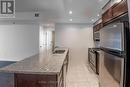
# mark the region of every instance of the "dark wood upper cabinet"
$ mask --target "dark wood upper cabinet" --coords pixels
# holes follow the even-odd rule
[[[104,13],[103,12],[102,18],[102,22],[105,23],[111,20],[113,16],[112,15],[112,7],[109,9]]]
[[[128,10],[127,0],[123,0],[120,2],[115,4],[105,12],[102,14],[102,16],[103,26],[106,22],[107,23],[120,16],[129,11]]]
[[[100,41],[99,37],[100,38],[99,32],[102,27],[102,22],[97,24],[93,27],[93,40],[96,41]]]
[[[100,30],[102,27],[102,23],[100,23],[98,24],[93,27],[93,31],[95,32]]]
[[[113,7],[112,11],[113,15],[113,18],[117,17],[127,12],[128,11],[128,7],[127,2],[128,1],[124,0],[122,1],[118,4],[114,6]]]

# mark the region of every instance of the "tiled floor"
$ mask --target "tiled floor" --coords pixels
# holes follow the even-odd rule
[[[70,60],[69,67],[66,80],[66,87],[99,87],[99,83],[98,78],[95,74],[91,69],[87,63],[83,62],[82,63],[79,59],[76,63],[76,59],[77,59],[76,57],[75,60]],[[75,56],[71,56],[73,57]],[[74,58],[71,58],[73,59],[74,59]],[[81,57],[80,59],[82,59]]]

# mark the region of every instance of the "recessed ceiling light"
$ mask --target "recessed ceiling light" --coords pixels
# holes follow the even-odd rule
[[[101,1],[103,0],[98,0]]]
[[[94,22],[94,19],[90,20],[93,22]]]
[[[118,3],[122,1],[123,0],[116,0],[116,3]]]
[[[69,11],[69,14],[72,14],[72,11]]]
[[[69,21],[74,21],[71,19],[69,19]]]
[[[98,18],[100,15],[101,14],[97,14]]]

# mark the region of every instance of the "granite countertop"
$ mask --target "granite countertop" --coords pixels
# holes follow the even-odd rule
[[[58,48],[55,50],[64,50],[66,51],[62,54],[52,54],[52,52],[41,52],[38,54],[25,59],[21,61],[19,61],[15,63],[5,67],[1,68],[0,67],[0,72],[11,73],[16,73],[31,74],[56,74],[60,73],[61,70],[65,59],[67,54],[68,50],[67,48]]]

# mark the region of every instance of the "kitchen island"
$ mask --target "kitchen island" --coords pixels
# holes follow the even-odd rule
[[[15,74],[14,75],[14,81],[15,87],[65,87],[66,72],[67,72],[69,56],[68,57],[69,52],[67,48],[56,48],[54,53],[47,53],[41,52],[38,54],[30,57],[23,60],[10,65],[2,68],[0,68],[0,72],[11,73]],[[56,51],[60,51],[63,50],[65,51],[63,53],[59,53]]]

